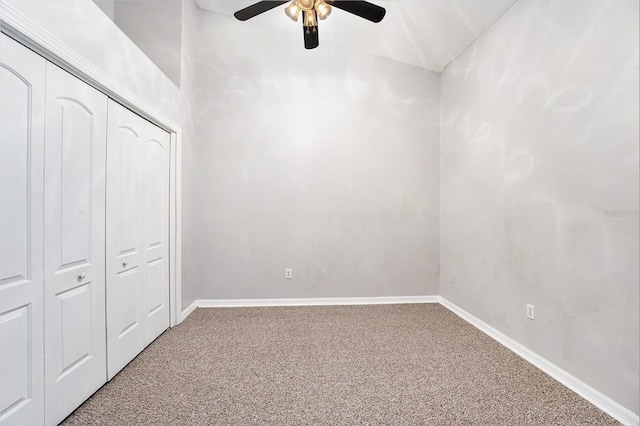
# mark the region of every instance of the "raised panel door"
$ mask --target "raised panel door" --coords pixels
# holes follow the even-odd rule
[[[28,49],[3,34],[0,34],[0,424],[42,424],[44,419],[43,287],[43,169],[45,74],[46,61]]]
[[[169,296],[169,214],[170,168],[170,137],[168,133],[116,103],[109,100],[108,146],[107,153],[107,323],[108,375],[110,379],[170,325]]]
[[[47,423],[58,423],[106,382],[105,269],[105,177],[107,97],[73,76],[52,64],[47,63],[45,171],[45,326],[45,384],[46,388],[45,419]]]
[[[108,373],[109,380],[140,352],[144,349],[145,294],[144,229],[143,180],[144,164],[142,136],[145,132],[145,121],[116,103],[109,101],[109,111],[107,165],[107,319]]]
[[[168,133],[150,123],[146,123],[148,129],[144,136],[144,197],[144,260],[146,265],[145,284],[146,293],[145,302],[145,344],[149,344],[169,327],[170,316],[169,304],[169,202],[170,178],[169,174],[170,166],[170,137]]]

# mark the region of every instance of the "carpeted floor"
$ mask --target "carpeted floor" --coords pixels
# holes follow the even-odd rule
[[[614,420],[568,389],[438,304],[400,305],[196,309],[181,325],[164,333],[112,380],[64,421],[65,425],[111,424],[120,425],[261,424],[293,425],[308,424],[394,424],[480,424],[484,425],[513,424],[615,424]]]

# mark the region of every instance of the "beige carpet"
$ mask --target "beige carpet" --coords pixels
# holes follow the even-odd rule
[[[385,424],[389,425],[426,424],[531,424],[611,424],[616,422],[582,398],[439,305],[407,305],[198,309],[179,326],[167,331],[64,422],[68,425],[113,424],[119,425],[258,424],[332,424]]]

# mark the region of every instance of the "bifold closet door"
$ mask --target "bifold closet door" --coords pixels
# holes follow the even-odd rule
[[[28,49],[0,33],[0,324],[0,424],[26,425],[43,424],[44,418],[43,279],[43,160],[44,138],[45,74],[46,61]]]
[[[105,176],[107,97],[103,94],[49,62],[47,68],[45,167],[45,376],[45,419],[48,424],[55,424],[62,420],[102,385],[106,382],[105,270]]]
[[[109,380],[170,325],[169,304],[169,192],[170,138],[169,134],[113,101],[109,101],[109,112],[107,158],[107,323],[108,373]]]

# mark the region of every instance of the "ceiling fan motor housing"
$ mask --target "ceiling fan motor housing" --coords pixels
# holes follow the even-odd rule
[[[293,1],[297,1],[300,7],[303,11],[307,12],[313,9],[315,4],[315,0],[295,0]]]

